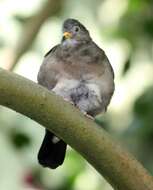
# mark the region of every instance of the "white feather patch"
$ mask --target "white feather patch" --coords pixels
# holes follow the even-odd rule
[[[57,137],[55,135],[52,139],[52,142],[55,144],[59,142],[61,140]]]
[[[62,91],[66,91],[64,92],[68,91],[73,88],[77,87],[80,82],[79,80],[67,79],[61,79],[57,84],[53,90],[55,93],[60,95]]]
[[[97,84],[92,83],[89,83],[85,85],[89,88],[88,89],[94,92],[100,102],[101,102],[101,97],[100,90]]]

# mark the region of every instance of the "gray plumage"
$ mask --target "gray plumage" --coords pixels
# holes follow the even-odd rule
[[[60,44],[51,49],[45,56],[43,63],[40,68],[38,75],[38,83],[53,91],[58,95],[61,96],[65,99],[74,103],[74,105],[80,109],[80,111],[84,112],[92,116],[94,116],[99,113],[106,110],[111,98],[114,91],[114,75],[113,70],[110,64],[108,59],[103,50],[98,47],[92,40],[87,29],[79,22],[73,19],[67,19],[63,25],[63,32],[65,35],[62,40]]]

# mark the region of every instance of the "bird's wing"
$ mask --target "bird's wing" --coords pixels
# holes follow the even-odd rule
[[[54,52],[59,46],[60,45],[57,45],[55,46],[48,51],[45,55],[44,57],[46,57]]]
[[[98,89],[99,89],[102,102],[102,106],[104,109],[102,110],[106,110],[107,107],[113,94],[114,90],[114,72],[112,67],[104,51],[100,48],[94,43],[92,43],[93,47],[92,49],[94,56],[92,57],[96,56],[98,59],[94,63],[95,65],[93,69],[95,72],[94,71],[95,76],[94,81],[98,85]]]
[[[101,64],[104,70],[103,74],[101,76],[100,75],[98,80],[100,92],[102,101],[102,106],[106,112],[107,108],[107,107],[110,102],[112,96],[114,92],[114,72],[112,67],[106,55],[105,56],[104,60],[103,58],[102,64]]]
[[[55,55],[54,53],[59,46],[60,45],[57,45],[53,47],[50,51],[45,54],[43,63],[42,64],[38,73],[37,80],[38,80],[38,84],[39,84],[43,86],[44,86],[50,90],[54,88],[57,82],[57,74],[58,74],[56,70],[54,69],[52,69],[52,65],[54,65]]]

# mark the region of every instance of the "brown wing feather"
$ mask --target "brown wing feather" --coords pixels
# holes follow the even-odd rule
[[[43,86],[44,86],[50,90],[53,89],[57,82],[56,77],[58,73],[50,67],[49,69],[46,65],[50,62],[51,62],[54,56],[54,53],[59,46],[60,45],[57,45],[53,47],[50,51],[45,54],[43,63],[42,64],[38,73],[37,80],[38,80],[38,84],[42,85]]]

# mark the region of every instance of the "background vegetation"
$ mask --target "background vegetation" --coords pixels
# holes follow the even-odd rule
[[[152,174],[153,172],[153,153],[152,149],[153,139],[153,76],[152,71],[153,67],[152,63],[153,53],[153,4],[151,0],[109,0],[97,1],[87,0],[82,1],[60,0],[43,0],[22,1],[0,0],[0,66],[13,71],[35,81],[43,56],[49,49],[60,41],[61,37],[61,27],[63,20],[69,17],[78,19],[87,26],[90,31],[92,37],[97,44],[104,49],[110,60],[115,72],[115,78],[116,90],[108,110],[107,114],[97,116],[96,120],[104,125],[109,132],[117,138],[120,138],[123,143]],[[1,171],[0,178],[0,189],[12,190],[27,189],[69,190],[110,190],[112,189],[99,175],[80,155],[69,147],[64,165],[55,170],[44,169],[37,164],[37,153],[43,137],[44,131],[42,127],[34,127],[38,124],[14,112],[0,106],[0,167]]]

